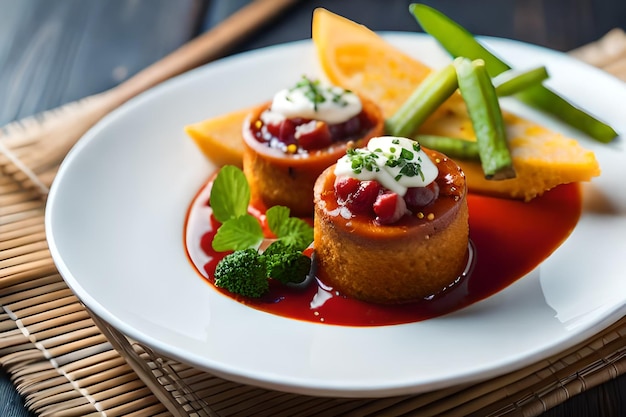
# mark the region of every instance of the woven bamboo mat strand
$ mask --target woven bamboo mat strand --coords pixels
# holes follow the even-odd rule
[[[420,416],[499,415],[534,416],[562,402],[569,397],[626,372],[626,319],[623,319],[592,340],[568,350],[560,355],[513,373],[480,384],[437,391],[420,395],[378,399],[328,399],[280,393],[231,383],[174,362],[175,367],[164,358],[150,355],[146,360],[154,362],[162,383],[168,379],[178,384],[184,383],[190,393],[187,398],[198,407],[207,405],[221,416],[238,415],[304,415],[327,416],[339,415],[358,416],[382,414],[391,416],[407,415],[418,412]]]
[[[35,182],[17,166],[6,165],[0,181],[0,363],[9,373],[17,388],[26,400],[26,406],[40,416],[208,416],[365,416],[371,415],[402,416],[536,416],[573,396],[626,372],[626,317],[591,339],[560,354],[517,371],[481,383],[444,389],[417,395],[375,399],[322,398],[278,392],[230,382],[157,354],[147,347],[128,339],[86,309],[67,287],[54,266],[45,241],[44,216],[45,203],[38,189],[52,182],[62,155],[56,155],[53,163],[37,152],[39,143],[5,143],[0,136],[0,143],[22,162],[37,165]],[[626,81],[626,33],[615,29],[598,41],[573,51],[572,55],[599,67]],[[0,152],[0,160],[8,158]]]

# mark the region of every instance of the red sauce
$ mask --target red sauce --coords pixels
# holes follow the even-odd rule
[[[551,254],[569,235],[576,225],[581,213],[581,199],[578,184],[562,185],[527,203],[473,194],[468,195],[470,236],[474,251],[474,263],[468,275],[442,293],[431,299],[395,306],[370,304],[338,295],[315,279],[304,289],[291,288],[281,285],[272,285],[269,293],[261,299],[251,299],[235,296],[219,288],[215,289],[253,308],[288,318],[337,325],[360,326],[379,326],[415,322],[439,316],[465,307],[492,295],[508,286],[532,270]],[[201,237],[195,244],[187,245],[188,254],[192,261],[200,255],[213,257],[198,270],[211,285],[214,268],[225,253],[215,253],[211,247],[212,238],[218,225],[214,220],[196,216],[193,223],[189,214],[185,233],[201,230]],[[190,209],[190,214],[207,200],[206,194],[201,191]]]

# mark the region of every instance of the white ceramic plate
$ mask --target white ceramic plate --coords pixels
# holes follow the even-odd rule
[[[250,309],[222,295],[200,278],[186,257],[182,239],[187,206],[213,169],[182,130],[184,125],[263,101],[304,74],[318,73],[313,46],[309,41],[268,48],[221,60],[162,84],[117,110],[84,136],[64,161],[50,193],[46,215],[47,234],[55,263],[71,288],[89,308],[120,331],[166,355],[231,380],[303,394],[365,397],[415,393],[493,377],[525,366],[563,350],[595,334],[626,314],[626,282],[623,261],[626,247],[626,193],[624,179],[626,160],[623,137],[610,145],[598,145],[557,122],[513,103],[511,108],[576,138],[596,152],[604,173],[585,188],[585,210],[571,237],[540,267],[496,295],[447,316],[410,324],[379,327],[342,327],[296,321]],[[553,77],[548,84],[614,125],[620,133],[626,132],[626,118],[622,117],[626,94],[625,84],[595,69],[553,51],[506,40],[486,39],[489,45],[516,67],[546,64]],[[388,38],[409,53],[437,67],[449,61],[429,37],[410,34],[387,34]]]

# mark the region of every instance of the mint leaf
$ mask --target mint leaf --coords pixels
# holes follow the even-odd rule
[[[289,217],[290,210],[286,207],[280,206],[274,206],[267,210],[266,215],[269,228],[281,241],[299,251],[304,250],[313,240],[313,228],[304,220],[294,217]]]
[[[307,248],[313,240],[313,228],[305,221],[301,219],[293,217],[289,217],[283,224],[281,228],[282,232],[279,238],[289,245],[296,248],[301,251]]]
[[[247,214],[248,207],[250,200],[250,191],[249,186],[244,174],[238,167],[227,165],[221,168],[213,183],[210,196],[210,205],[213,211],[213,215],[219,222],[223,223]]]
[[[257,249],[264,239],[263,231],[261,226],[256,218],[249,214],[225,221],[219,228],[212,242],[213,249],[219,252],[234,250],[241,250],[251,248]]]
[[[264,238],[262,227],[256,218],[247,213],[250,200],[250,189],[245,176],[239,168],[227,165],[221,168],[213,183],[210,198],[210,203],[214,216],[221,224],[212,242],[213,249],[217,251],[234,251],[252,248],[258,249]],[[313,240],[313,228],[303,220],[291,217],[289,208],[282,206],[275,206],[267,209],[266,216],[269,228],[278,238],[296,250],[303,251]]]
[[[287,231],[283,230],[283,226],[289,217],[290,213],[290,208],[283,206],[274,206],[267,209],[266,213],[266,217],[269,229],[279,238],[283,235],[287,233]]]

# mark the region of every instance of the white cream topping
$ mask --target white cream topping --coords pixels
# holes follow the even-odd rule
[[[340,177],[345,176],[355,178],[362,181],[376,180],[384,187],[404,197],[408,188],[428,186],[438,177],[438,168],[422,150],[417,142],[407,138],[384,136],[371,139],[366,147],[352,150],[338,160],[335,169],[335,176]]]
[[[319,82],[304,77],[294,87],[277,92],[272,101],[270,113],[276,113],[285,118],[293,118],[298,117],[323,121],[330,124],[342,123],[359,114],[362,109],[362,103],[356,94],[336,86],[324,85]],[[267,117],[281,117],[273,115]]]
[[[279,124],[284,120],[287,118],[282,114],[277,112],[272,111],[268,109],[268,110],[263,111],[260,116],[261,121],[265,124],[275,124],[275,125]]]

